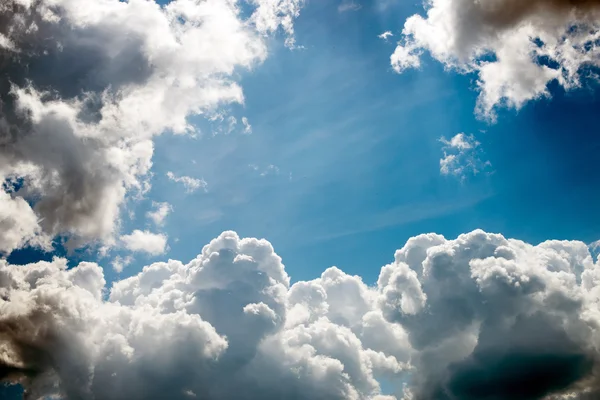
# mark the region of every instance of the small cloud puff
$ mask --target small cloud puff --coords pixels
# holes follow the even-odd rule
[[[157,234],[145,231],[135,229],[130,235],[121,235],[120,240],[125,248],[134,252],[144,252],[150,255],[158,255],[162,254],[166,251],[167,241],[168,237],[164,234]]]
[[[443,137],[439,141],[443,143],[443,149],[444,156],[440,160],[440,173],[443,175],[452,175],[464,180],[468,174],[476,175],[485,169],[491,167],[490,161],[483,161],[480,157],[482,153],[479,148],[480,142],[476,141],[473,135],[467,135],[460,133],[448,140]]]
[[[393,33],[390,31],[386,31],[379,35],[378,34],[378,38],[383,39],[381,40],[386,40],[393,36]]]
[[[133,261],[133,257],[131,256],[127,256],[123,257],[119,256],[116,256],[113,260],[111,264],[115,272],[120,273]]]
[[[154,202],[153,200],[152,205],[155,210],[147,212],[146,216],[157,225],[163,225],[167,216],[173,211],[173,207],[169,203],[165,202]]]

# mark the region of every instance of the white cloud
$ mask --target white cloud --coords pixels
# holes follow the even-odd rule
[[[186,398],[191,392],[207,399],[273,399],[277,398],[378,399],[379,387],[374,374],[398,375],[405,368],[408,355],[403,328],[387,323],[377,309],[376,291],[359,280],[336,269],[327,270],[320,279],[291,286],[281,260],[267,241],[254,239],[240,239],[234,232],[225,232],[204,248],[197,258],[186,264],[173,260],[147,266],[137,275],[114,283],[105,299],[102,268],[86,262],[67,271],[65,260],[14,267],[0,260],[0,308],[0,327],[6,334],[0,365],[11,372],[9,380],[22,382],[33,398],[61,395],[70,398],[100,398],[105,400],[128,398]],[[44,330],[36,329],[43,323]]]
[[[379,35],[378,34],[378,38],[388,41],[387,40],[394,35],[393,34],[391,31],[386,31]]]
[[[473,135],[467,135],[460,133],[448,140],[442,137],[440,140],[443,144],[444,157],[440,159],[440,173],[443,175],[453,175],[463,179],[469,174],[475,175],[491,166],[490,161],[484,161],[480,158],[482,153],[480,149],[480,143],[476,141]]]
[[[42,234],[38,219],[31,207],[23,198],[17,197],[13,197],[8,193],[0,190],[0,254],[7,254],[26,245],[38,246],[48,249],[50,248],[50,238]]]
[[[598,393],[597,369],[600,313],[600,266],[594,262],[585,243],[573,241],[547,241],[536,246],[477,230],[450,241],[434,233],[411,238],[395,255],[394,262],[382,268],[377,284],[372,287],[334,267],[325,270],[318,279],[291,284],[282,262],[266,240],[243,239],[228,231],[209,243],[195,259],[186,264],[173,260],[148,265],[140,274],[116,282],[107,290],[101,267],[87,262],[68,270],[64,259],[16,267],[0,260],[0,330],[4,332],[0,366],[11,373],[1,379],[24,384],[32,398],[60,395],[70,398],[128,399],[184,398],[202,393],[204,398],[389,399],[395,398],[381,395],[377,377],[384,377],[396,389],[396,398],[445,399],[517,398],[523,394],[523,381],[532,399],[596,398]]]
[[[600,7],[598,2],[573,2],[568,0],[546,1],[540,0],[528,1],[506,0],[478,1],[474,0],[434,0],[426,3],[427,16],[414,15],[405,21],[402,38],[391,58],[391,64],[397,72],[420,67],[420,57],[425,50],[448,68],[464,73],[478,73],[478,89],[480,93],[477,106],[477,113],[484,118],[494,120],[497,106],[506,106],[518,109],[528,101],[549,95],[547,88],[548,83],[555,80],[567,90],[581,85],[580,70],[586,66],[599,66],[598,39],[600,32]],[[541,63],[540,58],[550,59],[551,63]]]
[[[163,234],[156,234],[148,231],[134,230],[130,235],[122,235],[120,239],[126,249],[135,252],[145,252],[151,255],[158,255],[163,254],[166,250],[167,240],[167,236]]]
[[[117,231],[121,206],[127,197],[148,192],[154,136],[167,130],[177,134],[192,133],[194,128],[187,119],[192,115],[207,115],[229,103],[242,103],[244,99],[235,70],[252,69],[267,58],[268,35],[280,30],[284,32],[289,44],[293,44],[293,21],[299,13],[303,0],[252,0],[247,2],[224,0],[175,0],[162,7],[153,1],[131,1],[107,0],[88,2],[68,0],[47,0],[35,1],[10,0],[0,7],[0,49],[14,51],[19,57],[4,57],[3,71],[7,84],[0,89],[3,113],[0,119],[0,141],[7,144],[0,149],[0,180],[13,176],[24,179],[25,187],[11,198],[0,196],[0,208],[5,209],[19,204],[31,222],[33,214],[40,228],[11,226],[11,235],[23,234],[10,242],[20,246],[24,242],[34,243],[37,237],[64,235],[70,238],[70,248],[97,241],[110,246]],[[31,203],[29,212],[23,200]],[[242,5],[248,11],[241,14]],[[9,252],[12,245],[3,246]]]
[[[154,209],[153,211],[149,211],[146,215],[149,219],[153,221],[157,225],[163,225],[166,218],[173,210],[172,205],[166,202],[151,202]]]
[[[183,184],[186,190],[186,192],[191,193],[196,191],[199,189],[204,189],[206,192],[207,182],[202,179],[194,178],[187,176],[178,176],[173,173],[169,171],[167,173],[167,177],[174,182]]]
[[[113,260],[111,264],[115,272],[120,273],[133,261],[133,257],[131,256],[122,257],[120,256],[116,256]]]

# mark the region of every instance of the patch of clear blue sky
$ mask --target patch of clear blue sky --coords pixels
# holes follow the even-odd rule
[[[501,111],[497,124],[491,126],[475,119],[475,77],[448,73],[437,63],[425,58],[422,69],[397,76],[388,64],[405,17],[423,11],[419,3],[391,2],[383,13],[378,1],[362,2],[361,10],[338,13],[339,0],[309,1],[296,23],[296,37],[303,50],[290,51],[274,41],[267,62],[250,72],[239,71],[246,98],[244,106],[230,106],[231,115],[248,118],[254,130],[250,136],[238,133],[211,135],[211,125],[200,118],[193,119],[203,133],[197,137],[164,135],[156,139],[153,186],[147,201],[135,205],[136,217],[131,221],[124,219],[123,232],[139,227],[155,230],[143,217],[151,200],[168,202],[175,206],[163,229],[169,236],[170,251],[164,256],[150,259],[140,255],[120,276],[129,276],[153,260],[172,258],[188,261],[200,252],[204,244],[224,230],[233,229],[243,236],[267,238],[281,256],[293,280],[312,279],[334,264],[349,273],[361,275],[367,283],[375,283],[381,266],[393,260],[393,254],[410,236],[434,231],[449,237],[478,228],[535,243],[548,239],[578,239],[588,242],[598,239],[600,185],[597,177],[600,142],[597,111],[600,102],[592,88],[566,94],[552,86],[553,99],[530,103],[520,111]],[[463,182],[439,174],[440,136],[450,137],[459,132],[474,133],[495,173],[469,178]],[[209,192],[184,193],[183,188],[166,179],[166,171],[206,179]],[[388,43],[376,37],[387,29],[395,33]],[[259,175],[269,165],[276,165],[280,174]],[[108,281],[116,277],[104,259]],[[259,167],[259,172],[249,167],[250,163]]]

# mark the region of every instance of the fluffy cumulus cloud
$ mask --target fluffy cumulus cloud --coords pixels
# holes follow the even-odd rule
[[[480,144],[473,135],[467,135],[463,133],[458,133],[449,140],[442,137],[440,140],[443,145],[443,156],[440,160],[440,173],[443,175],[451,175],[463,180],[469,175],[476,175],[482,171],[490,168],[491,164],[489,161],[484,161],[481,157],[483,153],[480,148]]]
[[[236,70],[253,68],[267,57],[267,36],[279,30],[285,32],[289,44],[293,46],[293,19],[298,16],[303,0],[174,0],[163,6],[151,0],[102,0],[85,2],[70,0],[7,0],[0,3],[0,65],[3,73],[0,83],[0,177],[3,182],[19,181],[18,190],[4,190],[0,197],[0,251],[8,252],[25,244],[40,245],[57,235],[69,236],[71,248],[97,240],[110,244],[118,228],[120,209],[128,194],[143,194],[149,189],[148,178],[153,150],[153,136],[165,131],[186,133],[194,130],[187,120],[189,115],[210,113],[224,103],[243,102],[242,89],[236,81]]]
[[[433,0],[426,2],[426,16],[415,15],[407,19],[404,25],[403,36],[391,58],[392,65],[396,71],[401,72],[408,68],[419,67],[421,55],[425,51],[448,68],[463,72],[472,72],[478,74],[478,88],[480,92],[477,108],[478,115],[494,120],[496,106],[520,107],[528,101],[549,95],[547,87],[549,82],[556,81],[567,90],[582,85],[582,75],[589,74],[591,68],[599,67],[598,47],[600,32],[600,2],[595,0],[536,0],[532,1],[510,0]]]
[[[451,241],[433,233],[412,238],[396,253],[394,261],[382,268],[377,284],[371,286],[333,266],[316,279],[292,284],[280,258],[266,240],[241,239],[233,232],[226,232],[206,245],[195,259],[186,264],[174,260],[151,264],[135,275],[106,288],[102,268],[92,263],[82,263],[70,270],[62,258],[19,267],[0,261],[0,379],[23,385],[30,400],[56,395],[72,399],[157,399],[162,398],[247,399],[466,399],[585,399],[598,397],[600,270],[583,242],[549,241],[536,246],[476,230]],[[382,395],[379,380],[390,382],[395,395]]]
[[[0,333],[1,337],[0,372],[2,380],[21,383],[26,390],[26,398],[38,399],[56,394],[71,399],[183,399],[193,397],[208,399],[355,399],[378,398],[380,389],[375,376],[379,374],[397,375],[405,369],[409,351],[403,329],[386,321],[377,307],[377,294],[358,279],[333,268],[314,281],[291,285],[281,260],[267,241],[254,239],[240,239],[234,232],[225,232],[202,249],[202,253],[187,264],[172,260],[147,266],[137,275],[114,283],[106,295],[102,269],[97,264],[83,263],[69,270],[61,259],[22,266],[0,263]]]

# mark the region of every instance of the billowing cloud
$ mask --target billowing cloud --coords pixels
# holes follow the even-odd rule
[[[482,152],[480,149],[480,143],[475,139],[473,135],[467,135],[463,133],[458,133],[449,140],[443,137],[439,140],[443,143],[443,156],[440,160],[440,173],[443,175],[453,175],[463,180],[468,175],[476,175],[483,170],[488,168],[492,165],[489,161],[485,161],[481,159]]]
[[[192,193],[200,189],[204,189],[205,191],[208,184],[204,179],[195,178],[187,176],[179,176],[174,174],[172,171],[167,172],[167,177],[172,181],[183,185],[187,193]]]
[[[411,238],[396,254],[394,262],[382,268],[377,284],[372,287],[334,267],[325,270],[318,279],[291,284],[280,258],[266,240],[244,239],[229,231],[210,242],[195,259],[186,264],[174,260],[148,265],[138,275],[116,282],[107,291],[101,267],[87,262],[68,270],[62,258],[19,267],[0,260],[0,368],[2,380],[22,384],[30,400],[55,395],[81,399],[233,398],[356,399],[584,399],[598,397],[600,266],[594,262],[585,243],[551,240],[536,246],[477,230],[450,241],[434,233]],[[379,378],[395,385],[396,397],[381,394]]]
[[[226,232],[203,248],[202,253],[188,264],[173,260],[147,266],[138,275],[114,283],[105,301],[103,293],[105,283],[101,268],[95,264],[83,263],[68,271],[62,259],[23,266],[12,266],[0,260],[0,333],[1,337],[0,368],[2,380],[22,383],[30,400],[59,394],[69,399],[157,399],[164,398],[245,399],[357,399],[376,398],[380,390],[374,374],[398,374],[404,369],[408,354],[403,329],[385,321],[376,307],[376,293],[357,278],[346,275],[338,269],[330,269],[319,279],[290,286],[289,279],[279,258],[267,241],[252,239],[240,239],[234,232]]]
[[[599,66],[598,49],[598,40],[600,33],[600,2],[595,0],[572,1],[568,0],[539,0],[531,1],[509,0],[434,0],[426,3],[426,16],[415,15],[407,19],[404,25],[403,36],[391,58],[391,64],[397,72],[420,66],[420,56],[425,51],[448,68],[464,73],[472,72],[478,74],[478,89],[480,93],[477,106],[477,113],[484,118],[494,120],[497,106],[518,108],[528,101],[549,95],[547,87],[549,82],[556,81],[566,89],[579,87],[586,68]]]
[[[104,0],[83,2],[70,0],[7,0],[0,3],[0,64],[2,71],[0,82],[0,177],[3,181],[18,179],[24,182],[18,190],[0,195],[0,209],[12,209],[10,217],[2,217],[3,234],[0,238],[0,251],[7,252],[24,243],[39,244],[45,237],[68,236],[72,248],[97,239],[110,245],[116,233],[121,205],[129,193],[144,194],[149,188],[148,177],[153,151],[152,137],[166,130],[180,134],[195,130],[186,118],[191,115],[211,113],[222,104],[243,101],[242,89],[235,80],[237,68],[253,68],[267,57],[266,36],[282,29],[286,34],[288,43],[293,44],[293,19],[298,15],[303,0],[254,0],[246,2],[231,0],[176,0],[162,6],[151,0]]]
[[[167,236],[163,234],[158,234],[147,231],[136,230],[135,230],[130,234],[121,236],[120,240],[125,248],[134,252],[144,252],[153,255],[163,254],[165,252],[167,244]]]

